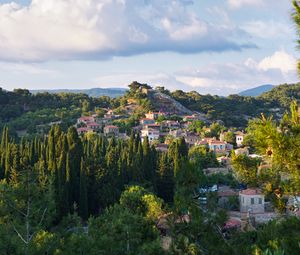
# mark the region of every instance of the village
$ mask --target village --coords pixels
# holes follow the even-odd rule
[[[174,115],[171,119],[169,114],[164,112],[155,112],[149,111],[144,117],[139,119],[139,124],[131,129],[138,134],[143,142],[144,138],[160,152],[167,152],[169,145],[174,139],[183,138],[189,148],[196,147],[201,147],[215,154],[220,166],[215,167],[210,167],[204,170],[204,174],[208,176],[218,174],[225,175],[230,174],[234,176],[233,167],[231,163],[231,154],[240,155],[244,155],[250,158],[256,158],[260,160],[260,170],[268,166],[268,161],[263,156],[251,153],[248,147],[243,145],[244,139],[247,135],[245,131],[241,130],[229,130],[226,132],[222,131],[218,137],[214,137],[204,136],[190,130],[191,125],[198,121],[202,122],[206,121],[201,114],[196,114],[179,116],[181,120],[174,120]],[[228,215],[228,220],[222,230],[224,233],[233,229],[238,229],[244,231],[252,230],[260,224],[282,217],[282,213],[278,212],[266,198],[261,187],[248,187],[241,183],[238,188],[234,188],[227,185],[220,185],[214,184],[209,187],[201,187],[193,193],[193,197],[198,204],[200,210],[205,210],[207,203],[208,196],[213,192],[217,197],[217,202],[219,207],[226,210]],[[125,117],[125,116],[114,114],[114,110],[107,109],[103,117],[99,117],[95,114],[80,117],[75,125],[80,136],[89,133],[97,133],[102,134],[108,138],[113,137],[121,139],[129,139],[129,134],[120,132],[120,128],[116,125],[114,125],[114,121]],[[286,196],[287,204],[287,214],[299,216],[300,196]],[[225,137],[228,131],[234,134],[234,143],[227,142]],[[167,220],[162,217],[158,224],[163,232],[167,231],[164,222]],[[209,135],[210,128],[204,128]],[[188,221],[188,215],[182,218]]]

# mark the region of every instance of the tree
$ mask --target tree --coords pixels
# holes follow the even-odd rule
[[[255,158],[251,158],[245,155],[236,155],[233,151],[232,156],[232,164],[234,172],[236,176],[239,181],[249,185],[252,186],[258,186],[259,180],[259,176],[258,169],[260,162],[261,161]]]
[[[292,17],[295,23],[296,24],[298,37],[300,37],[300,4],[299,0],[293,0],[294,13],[293,11],[292,16]],[[298,71],[300,74],[300,62],[298,62]],[[298,38],[297,44],[298,42],[298,47],[300,47],[300,41]]]
[[[140,215],[153,222],[157,221],[158,217],[163,213],[162,208],[162,200],[146,190],[143,187],[139,186],[129,186],[122,194],[120,200],[120,205],[135,214]]]
[[[106,211],[103,215],[96,219],[91,219],[89,223],[89,235],[93,242],[93,249],[92,254],[113,254],[117,255],[128,254],[132,255],[135,254],[150,254],[148,255],[164,254],[160,245],[158,231],[144,218],[140,215],[134,213],[127,208],[119,205],[116,205],[106,210]]]
[[[11,179],[9,183],[4,180],[0,182],[0,217],[3,221],[2,223],[7,225],[13,229],[14,234],[17,238],[19,244],[18,248],[26,254],[31,254],[30,250],[31,250],[33,243],[38,234],[41,231],[51,226],[53,220],[55,216],[54,211],[54,200],[53,191],[51,187],[51,181],[45,176],[41,176],[37,175],[37,171],[29,167],[21,173],[16,173]]]

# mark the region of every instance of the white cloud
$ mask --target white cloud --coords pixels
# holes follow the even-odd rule
[[[291,83],[297,81],[296,60],[293,56],[288,54],[284,50],[280,50],[269,56],[257,61],[251,58],[246,59],[243,63],[229,63],[223,64],[209,63],[196,69],[189,69],[178,72],[175,75],[175,79],[191,87],[190,90],[195,89],[203,94],[209,93],[212,94],[225,95],[237,93],[245,89],[265,84],[272,84],[276,85],[284,83]]]
[[[245,23],[246,24],[241,25],[241,28],[253,36],[265,39],[266,38],[273,38],[271,39],[282,37],[282,38],[287,37],[292,37],[294,33],[294,31],[291,26],[290,24],[285,23],[277,21],[271,20],[267,21],[255,20],[254,21],[250,21]]]
[[[186,90],[190,90],[190,85],[184,83],[176,79],[176,77],[172,75],[162,72],[152,73],[131,72],[127,73],[115,73],[107,75],[103,75],[96,78],[92,80],[93,86],[106,87],[126,87],[133,81],[137,81],[142,83],[146,83],[154,87],[157,86],[166,86],[168,89],[173,90],[179,89]]]
[[[123,56],[139,54],[148,52],[171,51],[183,53],[189,53],[207,51],[239,50],[244,47],[252,47],[252,44],[233,41],[231,36],[233,32],[231,28],[219,26],[206,22],[187,6],[194,3],[190,0],[179,0],[175,1],[163,0],[74,0],[32,0],[28,6],[22,6],[12,2],[8,4],[0,4],[0,59],[14,61],[35,61],[85,59],[103,59],[115,56]]]
[[[237,9],[246,5],[251,6],[259,6],[263,5],[263,0],[227,0],[229,7],[233,9]]]
[[[14,63],[0,62],[0,70],[11,72],[13,74],[27,74],[34,75],[57,75],[58,73],[59,72],[50,69],[42,68],[34,64]]]
[[[287,73],[291,71],[295,71],[297,66],[297,64],[296,66],[297,60],[291,55],[290,55],[283,50],[279,50],[281,51],[277,51],[271,56],[269,56],[261,60],[258,65],[258,68],[264,71],[266,71],[272,69],[279,69],[283,74]]]

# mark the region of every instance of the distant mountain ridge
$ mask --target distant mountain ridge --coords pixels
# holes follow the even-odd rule
[[[30,90],[31,93],[35,94],[40,93],[47,92],[51,94],[64,93],[79,93],[86,94],[91,97],[98,97],[103,96],[116,97],[123,96],[128,89],[124,88],[92,88],[90,89],[56,89],[50,90],[52,89],[38,90]]]
[[[267,85],[262,85],[257,87],[245,90],[239,93],[240,96],[251,96],[253,97],[260,96],[260,95],[273,89],[276,86],[269,84],[265,84]]]

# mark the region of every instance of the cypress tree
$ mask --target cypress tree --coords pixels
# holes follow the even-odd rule
[[[87,189],[86,170],[84,164],[83,159],[81,160],[80,179],[80,189],[79,208],[79,214],[85,221],[88,217],[88,206],[87,193]]]
[[[70,177],[70,197],[73,205],[74,201],[78,206],[79,198],[80,176],[81,159],[83,155],[83,149],[81,140],[79,138],[76,130],[75,127],[70,127],[68,130],[67,136],[69,152],[69,167],[70,173],[69,171]]]
[[[158,174],[157,189],[158,195],[164,199],[164,201],[168,203],[173,201],[174,193],[174,175],[169,163],[169,161],[166,153],[162,153],[160,157],[159,164],[159,170]]]

